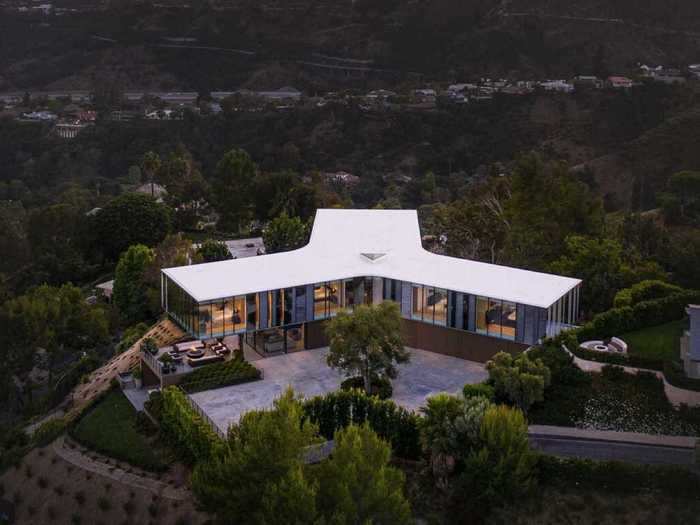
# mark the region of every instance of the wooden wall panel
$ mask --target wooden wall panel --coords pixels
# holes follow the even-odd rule
[[[460,330],[432,325],[418,321],[402,319],[402,333],[406,346],[430,351],[477,362],[485,362],[492,358],[497,352],[503,351],[514,354],[524,351],[528,345],[482,335]],[[306,330],[305,339],[307,349],[320,348],[328,345],[328,341],[324,331],[326,323],[325,321],[305,323]]]

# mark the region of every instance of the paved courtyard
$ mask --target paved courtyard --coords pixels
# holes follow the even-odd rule
[[[254,409],[267,408],[289,385],[298,393],[308,397],[323,394],[338,389],[343,377],[328,367],[325,361],[328,348],[304,351],[258,360],[253,364],[264,371],[264,380],[192,394],[192,398],[224,432],[230,424],[237,422],[241,414]],[[439,392],[458,393],[466,383],[479,383],[488,376],[482,364],[420,350],[411,349],[411,362],[400,366],[398,378],[393,381],[394,401],[410,410],[416,410],[424,404],[426,397]]]

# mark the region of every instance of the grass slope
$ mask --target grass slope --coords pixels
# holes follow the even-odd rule
[[[631,355],[652,359],[667,360],[679,359],[679,352],[680,338],[683,332],[688,326],[687,320],[679,320],[664,324],[647,328],[621,335],[621,339],[628,344],[628,350]]]
[[[120,390],[113,390],[93,409],[81,419],[71,433],[74,438],[88,447],[102,453],[146,469],[158,471],[166,467],[157,450],[137,428],[137,413],[133,407]]]

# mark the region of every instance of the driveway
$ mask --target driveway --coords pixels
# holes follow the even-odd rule
[[[258,360],[254,364],[264,372],[263,380],[192,394],[191,398],[202,408],[221,430],[226,431],[229,425],[238,421],[242,413],[252,410],[270,407],[275,398],[279,397],[287,386],[291,386],[295,392],[306,397],[321,395],[338,389],[343,378],[340,374],[329,368],[325,362],[328,348],[309,350]],[[465,383],[481,383],[487,376],[484,365],[417,349],[411,349],[411,362],[400,366],[398,378],[393,381],[394,401],[407,409],[416,410],[425,403],[426,397],[439,392],[458,393]]]

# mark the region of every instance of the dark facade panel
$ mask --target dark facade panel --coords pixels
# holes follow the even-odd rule
[[[402,328],[404,341],[407,346],[477,362],[485,362],[492,358],[495,354],[502,351],[514,354],[524,351],[528,346],[517,342],[500,339],[449,328],[433,325],[406,319],[402,319]]]

